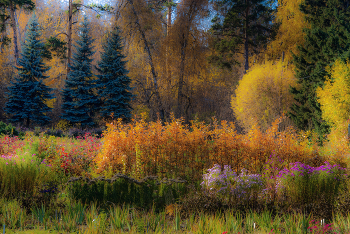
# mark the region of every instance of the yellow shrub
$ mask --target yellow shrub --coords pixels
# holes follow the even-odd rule
[[[267,61],[263,64],[258,64],[251,68],[246,75],[245,74],[237,87],[235,91],[235,97],[232,96],[231,106],[240,124],[247,130],[251,129],[255,125],[261,128],[263,132],[272,124],[274,120],[281,116],[285,113],[294,102],[293,98],[289,91],[289,86],[296,86],[296,79],[293,72],[293,67],[286,63]]]
[[[67,120],[61,119],[63,120],[61,120],[57,123],[55,128],[58,129],[63,130],[61,131],[65,131],[72,126],[71,125]]]

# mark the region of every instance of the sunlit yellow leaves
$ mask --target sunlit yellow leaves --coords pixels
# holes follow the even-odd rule
[[[326,121],[333,127],[340,127],[349,117],[350,112],[349,108],[350,104],[350,66],[349,62],[345,63],[340,60],[337,60],[332,67],[328,67],[327,70],[330,74],[331,77],[328,77],[326,81],[323,89],[319,87],[316,91],[319,102],[321,106],[322,114],[322,118]]]
[[[274,120],[282,115],[282,113],[286,112],[293,102],[294,100],[289,91],[289,85],[296,86],[296,79],[294,76],[292,66],[280,61],[275,63],[270,61],[260,65],[256,65],[250,69],[248,73],[244,75],[235,92],[236,97],[232,96],[231,106],[238,120],[242,126],[248,130],[255,124],[256,124],[264,131],[270,126]]]
[[[48,99],[44,101],[46,102],[44,102],[48,107],[53,108],[54,106],[55,101],[56,103],[56,98],[52,98],[54,99]]]
[[[350,111],[349,109],[350,103],[350,66],[349,61],[345,63],[338,59],[334,64],[326,69],[330,75],[327,79],[323,88],[317,88],[316,93],[319,102],[321,106],[322,113],[322,117],[331,127],[331,132],[327,137],[328,141],[324,146],[330,151],[326,152],[331,155],[335,152],[348,152],[348,141],[347,137]]]
[[[266,52],[269,58],[275,59],[281,57],[283,51],[285,54],[285,60],[291,61],[292,57],[292,53],[297,54],[297,44],[301,45],[304,41],[304,35],[303,28],[309,27],[307,23],[304,18],[304,14],[300,10],[299,5],[305,1],[303,0],[278,0],[278,6],[276,16],[276,21],[281,23],[280,27],[275,40],[271,42]]]

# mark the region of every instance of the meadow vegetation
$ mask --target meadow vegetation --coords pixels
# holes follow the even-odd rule
[[[330,143],[320,148],[315,142],[316,136],[311,132],[296,132],[291,127],[282,132],[277,131],[281,119],[277,119],[265,133],[255,126],[245,135],[236,134],[233,123],[222,121],[219,125],[214,117],[212,127],[194,120],[190,128],[183,126],[181,120],[174,119],[163,126],[160,122],[148,123],[143,118],[126,125],[119,120],[109,124],[102,135],[76,130],[74,134],[67,129],[41,130],[19,132],[8,131],[0,136],[0,224],[7,233],[36,233],[52,231],[56,233],[241,233],[350,233],[348,159],[346,155],[350,151],[348,141],[334,149]]]

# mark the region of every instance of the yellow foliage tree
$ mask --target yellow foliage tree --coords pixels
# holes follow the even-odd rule
[[[316,92],[319,102],[321,106],[322,113],[322,117],[331,127],[331,132],[328,136],[329,143],[324,146],[331,146],[331,144],[333,148],[339,148],[341,143],[342,145],[346,137],[347,131],[347,123],[349,119],[350,109],[349,111],[350,101],[350,64],[348,60],[346,63],[338,59],[333,65],[326,68],[327,71],[330,75],[325,82],[323,89],[322,87],[317,88]]]
[[[285,54],[285,60],[290,61],[292,60],[292,53],[297,54],[297,45],[304,43],[304,35],[303,28],[309,27],[304,17],[304,14],[301,12],[299,6],[306,0],[278,0],[278,6],[276,16],[276,21],[280,23],[280,26],[276,36],[275,40],[271,42],[267,49],[266,53],[268,57],[273,59],[280,58],[283,51]]]
[[[272,124],[274,120],[283,115],[294,102],[294,100],[288,90],[290,85],[292,86],[297,85],[294,75],[292,65],[289,65],[285,62],[280,61],[276,62],[268,61],[263,64],[258,64],[251,68],[239,83],[235,91],[236,96],[231,96],[231,107],[240,123],[246,130],[250,130],[255,125],[259,126],[263,132]]]

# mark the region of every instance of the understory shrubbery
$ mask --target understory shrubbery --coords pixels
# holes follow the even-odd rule
[[[171,218],[174,213],[183,218],[190,218],[192,214],[200,212],[209,215],[229,211],[245,213],[249,210],[260,213],[269,211],[273,217],[285,214],[291,215],[295,212],[331,220],[334,212],[344,215],[349,207],[347,162],[345,158],[328,157],[322,154],[323,149],[308,143],[305,138],[295,136],[292,131],[282,133],[276,132],[276,123],[267,133],[261,133],[258,129],[254,129],[245,136],[238,136],[224,121],[221,128],[216,124],[213,131],[206,131],[204,127],[194,122],[192,126],[193,131],[188,132],[175,121],[164,127],[159,122],[147,125],[142,121],[123,127],[118,121],[108,125],[101,138],[86,131],[80,132],[76,129],[61,131],[55,130],[57,134],[47,134],[48,130],[41,132],[27,131],[23,140],[16,137],[2,136],[0,143],[1,154],[0,163],[0,188],[1,198],[11,201],[15,199],[19,206],[27,212],[39,216],[45,206],[48,213],[41,217],[44,223],[46,217],[53,216],[56,209],[64,209],[77,204],[88,205],[93,203],[105,210],[111,206],[131,206],[140,210],[159,213],[164,212]],[[9,219],[1,220],[9,211],[4,209],[0,215],[0,221],[10,226]],[[19,227],[20,222],[10,224]]]

